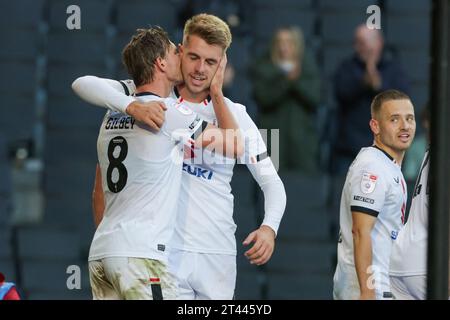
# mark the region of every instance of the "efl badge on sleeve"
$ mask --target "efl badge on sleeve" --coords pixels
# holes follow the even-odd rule
[[[361,181],[361,191],[366,194],[372,193],[376,187],[377,177],[376,175],[366,172],[364,172]]]

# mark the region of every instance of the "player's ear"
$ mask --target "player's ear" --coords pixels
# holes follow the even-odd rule
[[[155,63],[157,68],[164,72],[167,64],[166,60],[163,58],[159,57],[157,58]]]
[[[178,51],[181,55],[183,52],[184,48],[182,44],[178,44]]]
[[[377,135],[379,134],[380,130],[378,121],[372,118],[369,123],[371,129],[374,134]]]

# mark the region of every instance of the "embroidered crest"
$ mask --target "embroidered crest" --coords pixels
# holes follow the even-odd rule
[[[366,172],[364,172],[361,181],[361,191],[366,194],[372,193],[376,187],[377,177],[376,175]]]

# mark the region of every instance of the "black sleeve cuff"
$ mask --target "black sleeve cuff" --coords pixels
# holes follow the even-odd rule
[[[260,154],[256,156],[256,161],[259,162],[269,157],[267,150],[266,152]]]
[[[359,206],[351,206],[351,210],[352,212],[354,211],[364,213],[374,217],[376,217],[378,216],[379,212],[372,209],[367,208]]]
[[[123,81],[119,81],[119,82],[122,86],[126,95],[129,96],[130,96],[130,94],[129,90],[127,86]]]

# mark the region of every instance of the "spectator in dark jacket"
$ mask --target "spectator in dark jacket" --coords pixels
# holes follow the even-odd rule
[[[398,62],[387,57],[384,51],[384,41],[380,30],[370,30],[365,25],[361,25],[356,28],[354,39],[354,55],[343,61],[336,71],[334,79],[334,89],[337,102],[337,128],[338,132],[336,136],[338,140],[334,142],[334,148],[332,166],[333,171],[338,174],[347,172],[349,166],[361,148],[371,144],[373,139],[369,126],[370,116],[370,104],[374,96],[380,92],[389,89],[396,89],[408,94],[408,80]]]

